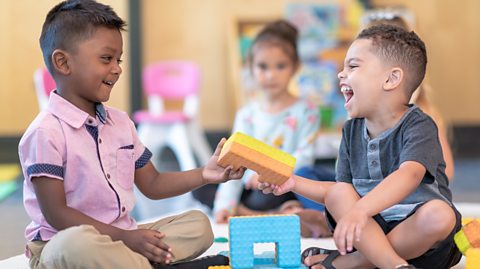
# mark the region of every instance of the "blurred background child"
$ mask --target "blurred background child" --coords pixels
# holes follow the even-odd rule
[[[239,110],[236,115],[233,132],[242,132],[293,155],[296,159],[295,171],[302,176],[319,180],[334,180],[333,173],[324,172],[313,170],[314,158],[314,144],[316,133],[319,127],[319,110],[317,106],[305,100],[299,99],[290,92],[288,86],[300,64],[297,48],[298,31],[292,24],[284,20],[279,20],[266,25],[255,38],[250,49],[248,61],[253,78],[257,86],[261,91],[261,96]],[[257,189],[257,181],[258,175],[253,171],[247,171],[242,181],[225,183],[219,185],[214,203],[214,215],[217,223],[225,223],[231,215],[255,215],[267,213],[297,213],[301,219],[303,236],[316,237],[326,236],[330,234],[326,226],[323,206],[315,204],[316,209],[304,209],[308,203],[306,198],[296,196],[292,193],[288,193],[281,196],[267,195]]]

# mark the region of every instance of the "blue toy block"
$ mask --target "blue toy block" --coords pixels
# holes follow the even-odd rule
[[[274,257],[274,263],[280,268],[301,268],[300,251],[300,221],[298,215],[271,215],[267,216],[241,217],[233,217],[229,219],[230,257],[231,268],[238,269],[254,268],[255,264],[254,249],[254,244],[259,243],[275,243],[276,257]]]

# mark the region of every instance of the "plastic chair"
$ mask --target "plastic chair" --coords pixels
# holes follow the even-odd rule
[[[48,102],[50,94],[56,87],[55,81],[46,68],[38,68],[34,73],[34,81],[35,89],[39,105],[40,110],[45,110],[48,106]]]
[[[164,61],[148,65],[143,71],[143,86],[148,102],[148,110],[134,113],[133,118],[138,125],[138,135],[140,139],[153,153],[152,162],[159,169],[159,158],[163,149],[169,147],[174,153],[179,164],[180,170],[189,170],[197,167],[195,156],[201,165],[206,165],[212,153],[205,136],[197,121],[198,107],[198,96],[200,85],[200,69],[195,63],[187,61]],[[180,211],[195,206],[198,202],[192,196],[190,192],[181,196],[172,198],[176,201],[166,206],[164,201],[163,205],[158,201],[151,202],[144,199],[149,199],[137,194],[137,211],[140,219],[176,211]],[[183,101],[183,109],[179,111],[169,111],[164,109],[164,103],[169,100]]]

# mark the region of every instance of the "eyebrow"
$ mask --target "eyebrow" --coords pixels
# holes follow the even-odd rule
[[[356,61],[361,62],[363,61],[361,59],[357,57],[353,57],[353,58],[346,59],[345,64],[348,64],[352,62],[352,61]]]
[[[102,48],[102,50],[106,50],[110,52],[116,52],[116,49],[113,48],[109,46],[106,46]],[[123,51],[120,51],[121,54],[123,54]]]

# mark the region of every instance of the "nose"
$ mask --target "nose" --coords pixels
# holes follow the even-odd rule
[[[340,78],[340,80],[345,78],[346,77],[345,72],[345,68],[341,70],[340,69],[340,73],[339,71],[337,76],[339,80]]]
[[[340,79],[340,80],[344,78],[345,78],[344,69],[342,69],[337,75],[338,79]]]
[[[122,73],[122,68],[118,62],[116,63],[115,63],[113,68],[112,71],[114,74],[119,75]]]
[[[265,75],[268,79],[270,79],[274,78],[276,73],[274,69],[272,68],[268,68],[270,69],[266,70]]]

